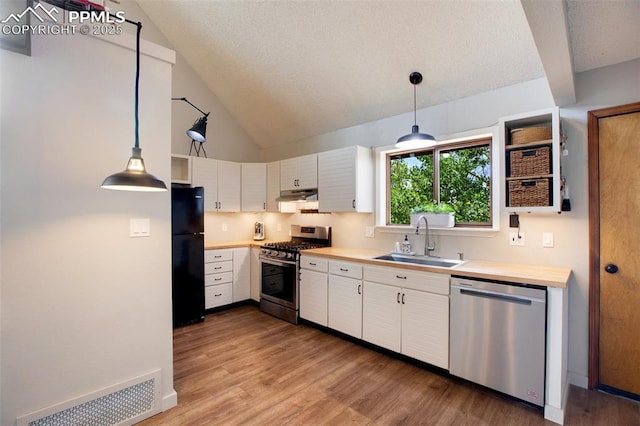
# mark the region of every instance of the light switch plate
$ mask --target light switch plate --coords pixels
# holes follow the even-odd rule
[[[150,218],[143,218],[137,219],[130,219],[130,232],[129,237],[150,237]]]
[[[550,232],[544,232],[542,235],[542,246],[546,248],[553,248],[554,246],[554,234]]]

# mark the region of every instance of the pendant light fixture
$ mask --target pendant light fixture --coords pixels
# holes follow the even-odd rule
[[[201,149],[204,153],[204,157],[207,157],[206,152],[202,144],[206,141],[206,134],[207,120],[209,112],[206,113],[197,107],[183,96],[182,98],[172,98],[172,100],[184,101],[203,114],[203,116],[195,121],[193,125],[186,133],[191,140],[191,146],[189,152],[190,156],[193,149],[199,158]],[[197,141],[199,145],[196,144]]]
[[[133,191],[158,192],[167,190],[165,183],[147,172],[141,154],[141,149],[139,146],[139,121],[138,114],[139,92],[140,58],[140,35],[142,26],[141,22],[137,22],[126,20],[126,22],[133,24],[137,26],[136,44],[136,56],[135,95],[135,141],[131,156],[125,170],[107,177],[102,183],[101,188],[109,189]]]
[[[395,147],[403,149],[412,149],[432,146],[435,145],[436,141],[432,135],[419,132],[419,126],[417,125],[416,102],[416,86],[422,82],[423,78],[421,73],[417,72],[412,72],[409,76],[409,80],[414,88],[414,124],[411,133],[403,136],[396,142]]]

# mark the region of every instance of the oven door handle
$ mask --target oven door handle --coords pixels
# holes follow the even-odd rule
[[[295,261],[287,261],[279,260],[268,258],[261,257],[259,258],[260,262],[269,264],[277,266],[288,267],[297,265]]]

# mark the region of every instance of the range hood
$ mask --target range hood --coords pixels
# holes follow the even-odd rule
[[[317,200],[318,191],[316,187],[311,189],[307,189],[285,190],[280,192],[280,196],[275,200],[278,202],[318,201]]]

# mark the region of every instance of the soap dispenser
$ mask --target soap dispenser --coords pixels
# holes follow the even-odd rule
[[[411,252],[411,244],[409,240],[407,235],[405,235],[405,237],[402,243],[401,249],[403,254],[410,254]]]

